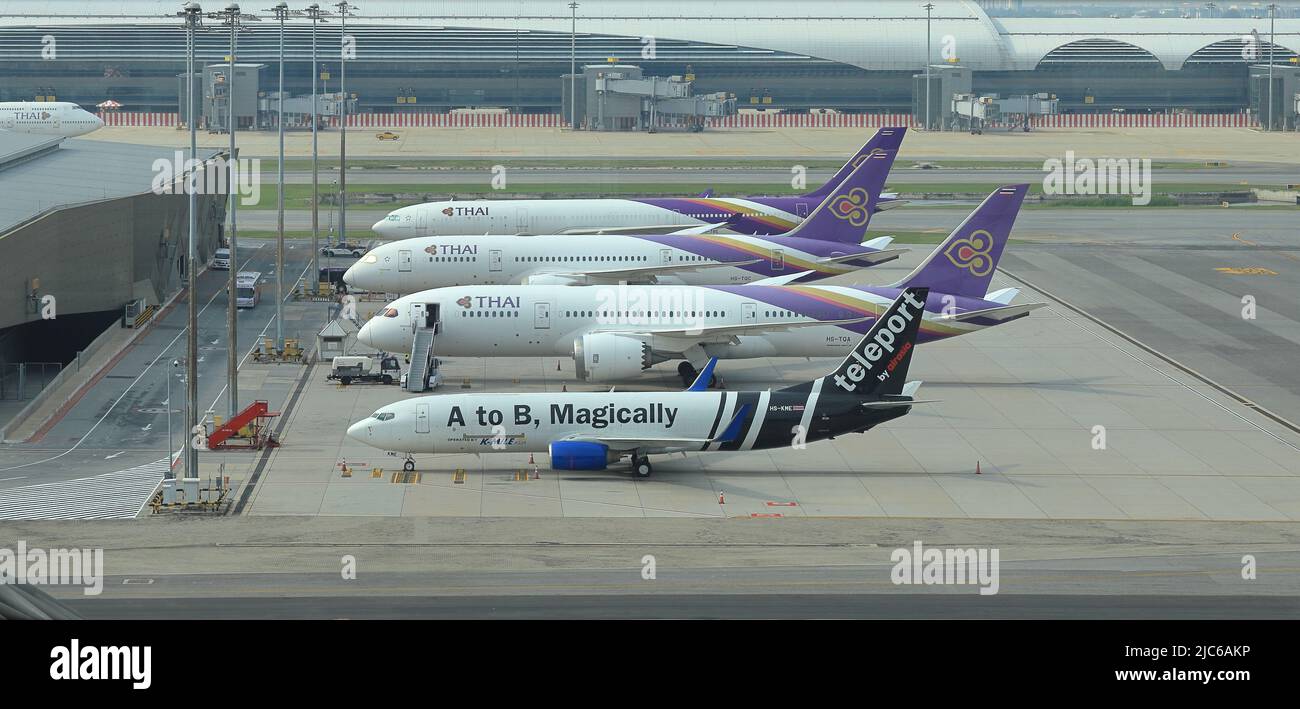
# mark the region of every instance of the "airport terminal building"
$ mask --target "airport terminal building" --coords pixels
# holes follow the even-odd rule
[[[633,63],[650,76],[693,76],[696,93],[733,93],[739,106],[794,113],[831,109],[844,113],[895,114],[913,112],[918,75],[929,64],[968,68],[973,93],[1008,95],[1045,93],[1059,98],[1059,113],[1153,112],[1234,113],[1261,109],[1251,92],[1250,67],[1268,61],[1295,68],[1300,45],[1300,21],[1285,9],[1271,28],[1268,17],[1177,17],[1089,18],[996,16],[974,1],[936,0],[930,19],[917,1],[835,2],[816,0],[781,7],[787,18],[772,18],[763,4],[738,0],[629,2],[585,0],[572,16],[566,3],[484,0],[436,3],[370,0],[346,24],[356,55],[347,64],[347,91],[356,95],[358,113],[442,112],[468,108],[498,108],[521,114],[561,114],[565,76],[572,65]],[[0,3],[0,101],[50,96],[91,106],[110,99],[135,112],[176,112],[178,103],[177,74],[184,70],[185,33],[175,15],[182,3],[142,0],[96,3],[97,16],[48,17],[49,3],[13,0]],[[278,23],[268,17],[247,23],[239,36],[238,61],[266,65],[259,88],[272,91],[279,49]],[[302,17],[286,23],[286,83],[290,95],[310,93],[312,25]],[[338,91],[340,23],[335,17],[317,29],[323,93]],[[231,33],[212,17],[197,39],[198,58],[204,65],[226,60]],[[218,11],[222,3],[205,3],[205,10]]]

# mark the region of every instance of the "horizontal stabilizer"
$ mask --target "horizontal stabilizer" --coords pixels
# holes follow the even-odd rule
[[[882,195],[882,198],[886,201],[880,201],[876,203],[876,211],[883,211],[893,209],[910,203],[910,201],[892,198],[895,195]]]
[[[1006,305],[1010,304],[1020,292],[1019,288],[1010,287],[998,290],[987,294],[984,299]]]
[[[817,262],[823,264],[839,263],[849,261],[862,261],[874,265],[894,260],[911,249],[905,248],[897,249],[884,249],[868,253],[839,255],[820,258]]]
[[[751,285],[774,286],[785,285],[815,273],[815,271],[802,271],[766,278],[751,282],[744,285]]]
[[[996,323],[1002,323],[1022,317],[1032,311],[1047,305],[1047,303],[1028,303],[966,311],[961,313],[940,315],[935,317],[935,321],[966,321],[978,318],[988,319]]]
[[[862,247],[884,250],[894,241],[895,237],[892,235],[877,237],[861,243]]]

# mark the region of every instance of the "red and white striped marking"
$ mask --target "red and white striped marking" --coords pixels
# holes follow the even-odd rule
[[[1256,117],[1250,114],[1097,113],[1093,114],[1067,114],[1033,117],[1030,125],[1035,128],[1251,128],[1259,126]],[[354,128],[556,128],[568,125],[560,114],[446,113],[421,112],[417,113],[366,113],[349,115],[348,125]],[[910,114],[891,114],[745,113],[732,116],[706,119],[709,128],[876,128],[890,126],[917,126]],[[102,111],[97,114],[107,126],[146,127],[175,127],[180,122],[178,113]],[[337,117],[325,117],[325,125],[337,127]]]
[[[136,112],[102,111],[97,114],[106,126],[157,127],[175,127],[179,121],[179,113],[153,112]]]

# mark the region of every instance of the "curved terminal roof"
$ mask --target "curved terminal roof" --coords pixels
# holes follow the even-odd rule
[[[798,3],[766,3],[749,0],[663,0],[634,4],[621,0],[583,0],[578,10],[579,61],[602,60],[601,51],[625,61],[642,61],[643,38],[654,37],[657,58],[684,61],[718,61],[763,58],[773,61],[835,62],[872,70],[916,70],[926,62],[927,20],[917,1],[889,0],[861,3],[808,0]],[[977,71],[1033,70],[1043,63],[1140,61],[1178,70],[1191,59],[1232,61],[1231,43],[1237,43],[1237,61],[1259,62],[1267,57],[1267,45],[1261,45],[1256,59],[1242,54],[1243,38],[1256,31],[1262,41],[1268,41],[1268,19],[1197,18],[990,18],[974,1],[935,0],[929,35],[936,64],[947,50],[961,64]],[[530,60],[567,58],[571,18],[565,2],[540,3],[523,0],[462,0],[434,3],[411,0],[366,0],[348,28],[357,38],[358,59],[395,62],[455,58],[463,61],[513,59],[516,36]],[[0,51],[0,59],[11,60],[38,52],[30,34],[36,30],[70,38],[59,47],[96,58],[157,58],[161,52],[173,56],[183,39],[175,14],[183,4],[178,0],[98,0],[90,12],[61,18],[48,14],[63,6],[39,0],[0,0],[0,35],[27,38]],[[261,8],[266,2],[247,2],[243,10],[264,16],[240,42],[249,61],[273,61],[277,25]],[[1275,21],[1278,61],[1300,52],[1300,20]],[[135,25],[151,41],[131,43],[92,30],[78,36],[74,26]],[[200,42],[214,54],[223,41],[218,20],[210,19]],[[291,20],[293,46],[305,41],[308,22]],[[323,35],[337,31],[337,18],[321,26]],[[218,11],[226,2],[207,2],[204,9]]]

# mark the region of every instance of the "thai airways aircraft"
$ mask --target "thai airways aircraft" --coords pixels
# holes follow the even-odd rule
[[[842,356],[904,287],[931,287],[919,339],[920,343],[965,334],[1020,318],[1045,303],[1011,304],[1018,288],[986,292],[1029,185],[1015,185],[994,190],[909,276],[890,286],[787,285],[693,286],[642,285],[612,286],[463,286],[423,291],[394,300],[360,329],[358,340],[386,351],[411,352],[416,333],[425,340],[432,334],[431,350],[439,356],[572,356],[581,380],[600,382],[632,379],[659,362],[684,359],[677,370],[686,382],[711,358]]]
[[[97,130],[104,125],[102,120],[73,103],[65,102],[0,102],[0,131],[70,137],[80,136]]]
[[[881,128],[832,178],[815,191],[800,196],[778,197],[714,198],[709,191],[697,197],[645,198],[471,200],[434,202],[396,209],[372,227],[376,234],[385,239],[402,239],[423,236],[487,234],[562,234],[665,233],[704,224],[723,224],[733,232],[752,235],[769,235],[787,232],[806,217],[827,194],[843,181],[865,156],[876,150],[898,151],[906,131],[904,127]],[[902,201],[886,198],[876,206],[877,211],[901,205]]]
[[[598,470],[629,456],[635,473],[644,478],[653,472],[648,455],[695,451],[737,451],[784,447],[800,436],[811,442],[864,431],[910,412],[920,381],[904,383],[927,303],[926,288],[904,288],[832,373],[818,379],[774,391],[707,391],[715,359],[711,360],[686,392],[636,392],[455,394],[415,397],[382,407],[371,416],[350,426],[347,435],[378,449],[406,453],[405,470],[415,469],[414,453],[548,452],[553,470]]]
[[[713,230],[714,224],[664,235],[445,236],[413,238],[384,244],[370,251],[344,273],[345,283],[357,289],[394,293],[411,293],[436,287],[513,284],[577,285],[626,283],[711,284],[777,283],[818,280],[895,259],[904,249],[885,250],[893,237],[881,237],[860,244],[895,154],[881,149],[866,157],[836,189],[830,191],[809,217],[782,236],[708,235],[697,232]]]

